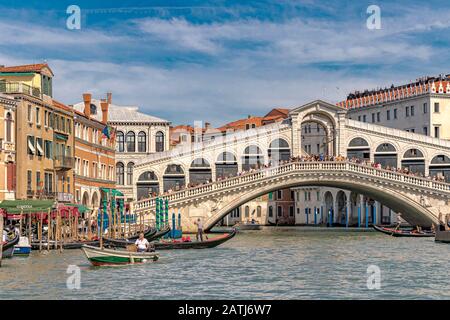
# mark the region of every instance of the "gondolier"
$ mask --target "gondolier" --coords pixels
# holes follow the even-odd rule
[[[148,240],[144,237],[144,233],[142,231],[139,235],[139,237],[136,241],[135,243],[138,252],[143,252],[148,251],[149,245],[149,244]]]
[[[200,218],[198,218],[196,222],[193,223],[197,225],[197,237],[196,235],[197,241],[203,241],[203,224]]]

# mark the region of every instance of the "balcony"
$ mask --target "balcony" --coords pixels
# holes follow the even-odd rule
[[[58,193],[56,198],[58,202],[73,202],[73,195],[69,193],[59,192]]]
[[[54,166],[55,170],[62,171],[71,170],[74,166],[74,159],[73,157],[63,156],[56,156],[54,159]]]
[[[41,93],[39,88],[32,87],[28,85],[21,82],[0,81],[0,93],[21,93],[25,94],[39,98],[41,98]]]

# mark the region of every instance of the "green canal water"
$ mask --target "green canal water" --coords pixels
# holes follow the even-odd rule
[[[39,254],[34,252],[29,258],[16,258],[4,261],[0,273],[0,299],[374,299],[450,299],[449,245],[435,243],[433,238],[417,239],[395,238],[373,232],[335,231],[313,231],[300,228],[271,229],[241,232],[234,239],[214,249],[161,251],[159,262],[140,265],[116,267],[91,267],[80,250],[67,250],[62,253]],[[371,265],[377,265],[381,272],[380,289],[369,290],[367,286],[367,268]],[[66,272],[70,264],[80,267],[80,289],[68,289],[66,282],[71,275]]]

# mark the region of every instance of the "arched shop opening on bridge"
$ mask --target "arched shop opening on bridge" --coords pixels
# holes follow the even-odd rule
[[[254,145],[250,145],[245,148],[242,158],[242,168],[245,172],[246,171],[260,167],[264,164],[264,156],[261,150],[258,146]]]
[[[420,150],[416,149],[408,149],[404,154],[401,163],[402,168],[408,169],[411,172],[416,173],[420,173],[424,175],[425,175],[425,159],[423,154]]]
[[[211,181],[212,179],[212,175],[211,168],[209,163],[206,159],[202,158],[198,158],[194,160],[193,160],[190,166],[189,171],[189,183],[194,185],[198,184],[207,183]]]
[[[238,172],[238,165],[237,160],[234,154],[230,152],[222,152],[218,157],[215,165],[216,169],[216,178],[218,179],[222,179],[230,177],[236,176]]]
[[[432,159],[430,164],[429,167],[429,172],[430,176],[444,177],[446,181],[450,181],[450,159],[448,156],[444,155],[437,155]]]
[[[175,164],[169,164],[166,169],[163,176],[163,186],[164,192],[168,191],[169,189],[173,190],[177,190],[185,186],[185,176],[184,171],[181,165]]]
[[[389,143],[384,143],[379,145],[376,149],[374,156],[374,161],[375,163],[379,163],[384,168],[390,166],[388,167],[393,167],[397,168],[397,151],[395,147],[391,144]]]
[[[268,149],[268,154],[269,162],[271,165],[276,164],[281,161],[286,161],[290,159],[291,154],[291,150],[287,141],[283,139],[279,138],[271,142]]]
[[[137,186],[137,199],[142,199],[149,198],[154,193],[158,194],[159,192],[159,184],[158,179],[156,175],[153,171],[147,171],[143,173],[138,177]]]
[[[369,144],[365,139],[358,137],[357,138],[353,138],[349,143],[347,150],[347,157],[350,158],[366,159],[369,160],[370,158],[370,149]]]
[[[301,129],[302,130],[301,137],[301,147],[303,151],[310,155],[329,155],[329,151],[332,147],[330,149],[329,144],[333,144],[334,137],[329,134],[326,127],[320,123],[312,121],[302,123]]]

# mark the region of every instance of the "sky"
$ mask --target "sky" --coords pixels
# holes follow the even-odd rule
[[[121,105],[136,105],[143,112],[169,120],[174,124],[192,124],[196,121],[207,121],[216,126],[251,115],[264,115],[274,107],[293,108],[317,99],[335,103],[345,99],[350,92],[402,84],[426,75],[450,74],[450,1],[422,0],[394,1],[281,0],[209,1],[194,0],[172,1],[133,1],[63,0],[53,1],[31,0],[0,0],[0,65],[10,65],[48,62],[54,73],[54,97],[69,105],[82,101],[82,93],[91,92],[95,98],[103,98],[107,92],[113,92],[113,103]],[[69,29],[67,7],[77,5],[81,11],[80,29]],[[369,29],[366,22],[373,14],[366,11],[371,4],[380,7],[381,29]]]

